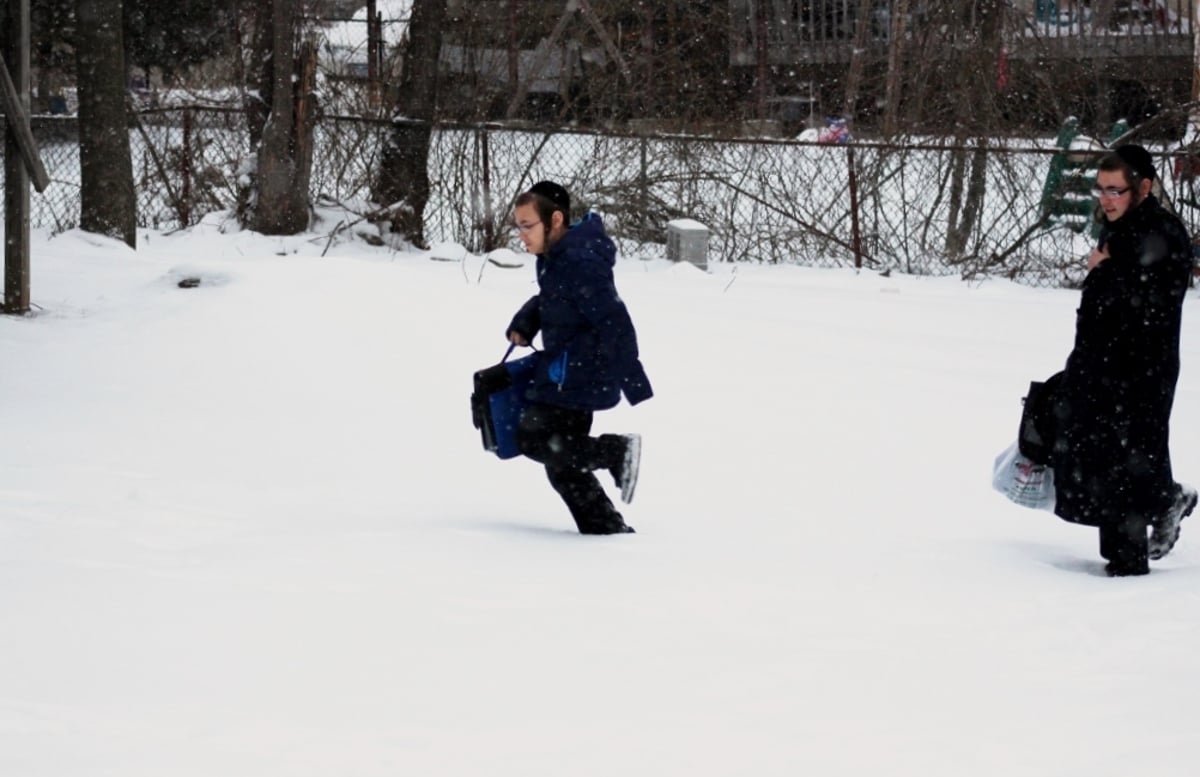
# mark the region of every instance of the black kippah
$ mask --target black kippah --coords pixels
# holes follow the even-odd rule
[[[1142,145],[1132,144],[1123,144],[1115,149],[1115,153],[1141,178],[1148,180],[1153,180],[1157,177],[1150,153]]]
[[[544,197],[554,204],[557,210],[561,210],[566,218],[570,219],[570,197],[566,189],[560,185],[551,181],[545,180],[535,184],[530,188],[530,192]]]

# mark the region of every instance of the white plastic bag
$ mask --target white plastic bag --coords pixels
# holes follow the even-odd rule
[[[1055,506],[1055,492],[1052,467],[1036,464],[1021,454],[1017,443],[1015,442],[995,459],[993,475],[993,487],[1011,501],[1024,507],[1053,511]]]

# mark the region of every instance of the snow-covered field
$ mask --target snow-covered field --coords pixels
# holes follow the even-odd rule
[[[1200,745],[1200,527],[1145,579],[1104,578],[1093,531],[1013,506],[989,489],[992,458],[1013,439],[1026,382],[1058,370],[1070,347],[1077,292],[784,266],[695,267],[622,258],[617,283],[634,316],[656,399],[598,415],[596,431],[640,431],[646,438],[641,483],[625,515],[636,536],[580,537],[536,464],[484,454],[468,413],[471,372],[500,359],[508,318],[535,289],[531,256],[520,270],[341,243],[321,258],[322,235],[283,239],[218,231],[215,218],[186,234],[143,234],[139,251],[77,232],[34,240],[32,317],[0,319],[0,774],[6,777],[587,777],[640,776],[1191,777]],[[1200,481],[1200,302],[1192,291],[1185,310],[1184,355],[1173,425],[1176,475]]]

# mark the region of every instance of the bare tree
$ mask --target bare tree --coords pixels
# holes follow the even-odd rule
[[[883,131],[885,136],[891,137],[899,131],[899,117],[906,51],[909,0],[895,0],[891,10],[886,84],[885,89]]]
[[[866,50],[873,0],[859,0],[849,70],[847,77],[843,105],[843,115],[847,117],[854,117],[866,59]]]
[[[309,186],[312,163],[312,141],[315,107],[314,89],[315,69],[315,46],[306,40],[298,57],[296,49],[296,11],[294,0],[270,0],[256,5],[255,38],[251,76],[257,87],[248,114],[257,160],[254,176],[249,187],[243,192],[240,217],[243,224],[264,234],[296,234],[307,228],[309,219]]]
[[[129,123],[123,52],[121,0],[76,0],[77,25],[76,60],[78,74],[81,194],[80,227],[85,230],[118,238],[136,248],[136,195],[133,182],[129,137]]]
[[[392,229],[417,247],[425,247],[423,217],[430,190],[427,165],[438,89],[438,67],[447,0],[415,0],[410,23],[409,40],[390,136],[382,153],[380,174],[374,186],[373,199],[382,206],[390,208]]]
[[[969,136],[975,136],[975,146],[970,155],[970,175],[964,188],[964,176],[968,167],[966,150],[955,151],[951,189],[950,214],[946,239],[946,252],[951,257],[960,258],[966,249],[967,240],[974,231],[986,191],[986,176],[988,139],[996,130],[995,100],[999,55],[1002,44],[1003,8],[1001,0],[979,0],[966,14],[964,28],[975,29],[974,46],[959,48],[961,59],[957,68],[958,95],[955,140],[959,146]]]

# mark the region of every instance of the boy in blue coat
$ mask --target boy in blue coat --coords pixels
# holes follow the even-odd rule
[[[605,493],[593,471],[609,469],[626,504],[632,499],[639,469],[641,442],[639,434],[589,436],[595,411],[615,407],[622,394],[634,405],[652,396],[651,386],[640,362],[634,326],[624,303],[617,294],[613,277],[616,249],[597,215],[589,213],[573,226],[569,223],[570,198],[563,186],[543,180],[517,198],[513,216],[526,249],[537,256],[536,268],[539,291],[515,315],[506,333],[509,341],[526,347],[540,331],[543,347],[516,435],[520,453],[544,465],[551,484],[564,500],[582,534],[633,533]]]

